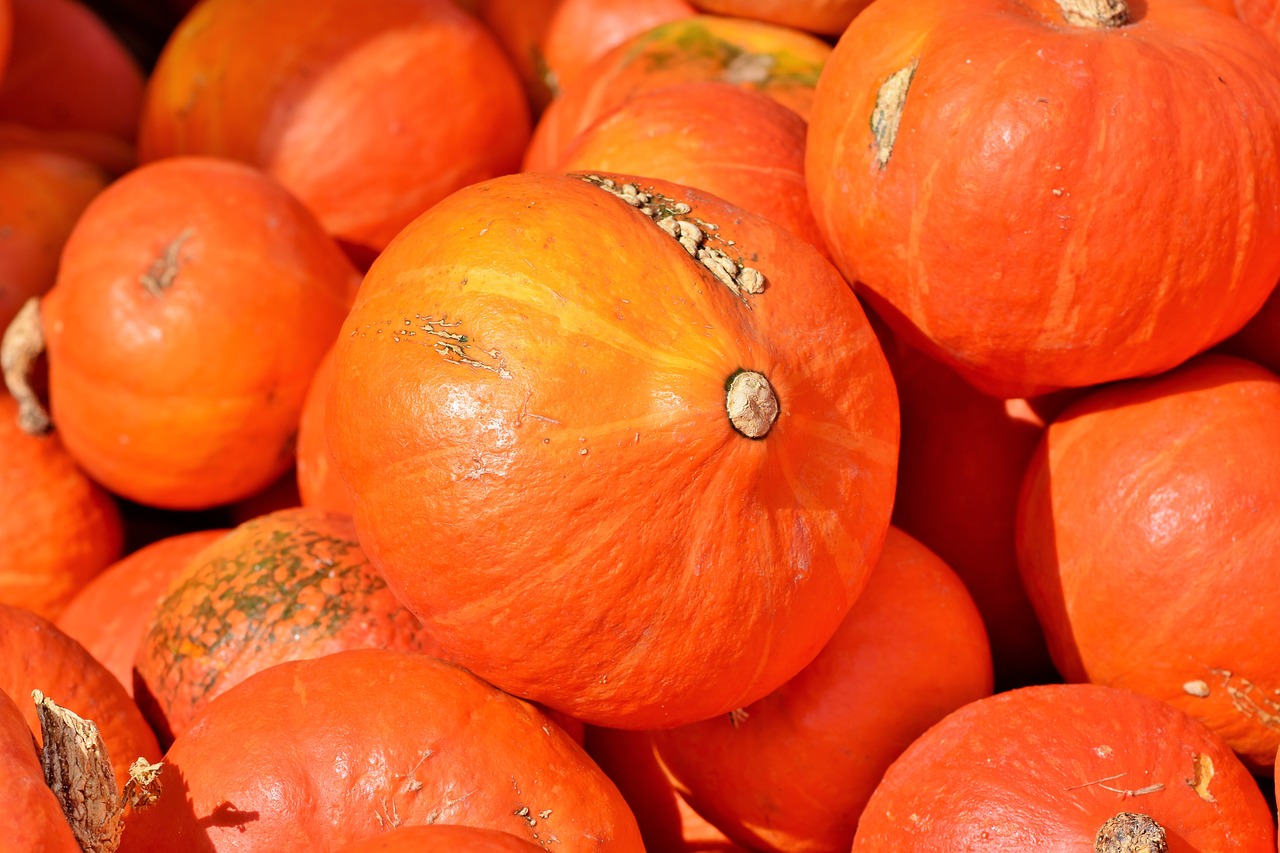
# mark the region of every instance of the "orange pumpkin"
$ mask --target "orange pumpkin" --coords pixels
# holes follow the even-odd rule
[[[24,607],[53,619],[81,587],[121,555],[124,537],[121,514],[113,498],[79,469],[56,436],[30,436],[18,427],[18,407],[9,395],[0,392],[0,550],[5,566],[0,572],[0,602]]]
[[[817,88],[805,169],[816,218],[838,267],[896,331],[991,395],[1017,397],[1165,371],[1233,333],[1257,311],[1280,277],[1280,56],[1242,23],[1192,0],[1092,3],[1076,0],[953,2],[949,0],[885,0],[861,12],[841,38]]]
[[[1275,45],[1280,47],[1280,4],[1272,0],[1234,0],[1235,14],[1248,25],[1258,31]],[[1217,0],[1224,3],[1228,0]]]
[[[210,0],[195,6],[170,38],[149,81],[139,137],[140,157],[145,161],[181,154],[222,156],[260,166],[295,194],[363,266],[410,220],[456,188],[516,169],[529,135],[530,117],[519,79],[492,36],[480,22],[447,0],[275,0],[265,6],[257,0]]]
[[[65,817],[60,803],[47,784],[32,732],[14,700],[0,690],[0,779],[4,780],[5,808],[0,813],[0,835],[8,849],[33,853],[83,853]],[[30,696],[21,699],[30,704]]]
[[[816,33],[834,36],[842,34],[857,14],[870,4],[871,0],[690,0],[700,9],[705,12],[768,22]]]
[[[549,72],[543,46],[548,29],[557,9],[564,0],[471,0],[475,7],[474,12],[495,36],[522,82],[533,115],[539,114],[557,91]]]
[[[415,617],[393,597],[360,548],[350,517],[306,508],[275,512],[244,523],[191,557],[174,577],[152,611],[136,653],[135,688],[139,702],[164,743],[188,730],[199,711],[210,701],[254,673],[284,661],[315,657],[350,648],[382,648],[434,654],[436,648]]]
[[[224,534],[226,530],[208,530],[176,535],[150,544],[113,564],[82,587],[56,619],[57,627],[82,645],[118,679],[129,695],[133,695],[133,671],[134,661],[152,612],[174,578],[197,553]]]
[[[402,826],[342,847],[335,853],[531,853],[545,849],[532,841],[526,840],[506,832],[456,825],[435,824],[427,826]]]
[[[205,508],[242,499],[264,488],[290,468],[301,405],[314,369],[336,334],[358,280],[355,270],[305,209],[275,181],[246,165],[207,158],[176,158],[142,167],[116,182],[90,204],[67,241],[57,282],[41,303],[48,353],[51,412],[64,445],[94,478],[116,493],[144,504],[181,509]]]
[[[816,655],[861,590],[887,531],[897,447],[897,401],[883,354],[852,291],[816,250],[773,223],[699,191],[664,182],[621,177],[524,174],[477,184],[442,202],[405,230],[371,268],[338,340],[327,420],[331,448],[355,505],[360,540],[399,598],[422,617],[448,656],[504,689],[595,724],[651,729],[690,722],[748,704],[777,687]]]
[[[592,63],[611,49],[646,31],[665,23],[692,16],[697,12],[686,0],[559,0],[542,39],[546,71],[551,92],[556,93],[574,85]]]
[[[296,482],[302,505],[350,515],[355,509],[335,466],[325,430],[325,416],[333,372],[333,348],[325,355],[316,371],[304,402],[298,432]]]
[[[1270,772],[1280,741],[1274,718],[1280,713],[1280,638],[1273,629],[1280,612],[1272,607],[1268,573],[1258,568],[1280,562],[1280,444],[1274,437],[1280,419],[1280,377],[1248,361],[1208,354],[1160,377],[1114,385],[1095,391],[1071,406],[1049,426],[1026,473],[1018,513],[1018,559],[1029,594],[1044,627],[1054,661],[1065,678],[1131,689],[1163,700],[1207,724],[1253,766]]]
[[[547,849],[569,853],[643,853],[635,821],[620,794],[577,744],[534,707],[498,690],[464,670],[428,656],[370,649],[340,652],[312,660],[285,662],[258,673],[211,702],[188,732],[177,739],[166,755],[157,804],[135,813],[125,830],[120,853],[261,852],[284,850],[334,850],[400,826],[457,824],[507,832]]]
[[[23,702],[19,707],[38,742],[40,730],[35,703],[27,700],[37,688],[64,707],[96,723],[107,749],[118,785],[122,787],[129,778],[128,768],[140,756],[152,762],[160,760],[161,751],[155,736],[137,707],[113,674],[87,652],[84,648],[45,619],[22,608],[0,604],[0,675],[0,691]]]

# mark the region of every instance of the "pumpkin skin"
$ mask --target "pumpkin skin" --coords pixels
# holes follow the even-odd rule
[[[460,191],[408,227],[371,268],[337,344],[327,420],[331,449],[354,502],[360,541],[402,601],[422,617],[448,656],[503,689],[597,725],[652,729],[690,722],[741,707],[775,688],[817,655],[864,584],[887,530],[897,449],[897,400],[883,355],[852,292],[818,253],[779,226],[696,190],[649,179],[609,178],[651,189],[660,210],[686,203],[711,234],[702,250],[722,245],[774,282],[758,294],[733,293],[640,209],[578,176],[527,174],[502,178]],[[726,387],[744,371],[765,377],[779,404],[776,422],[755,441],[726,418]]]
[[[298,432],[296,480],[302,506],[353,515],[354,507],[335,465],[325,429],[325,420],[329,390],[332,382],[334,358],[332,347],[325,355],[316,371],[305,399]]]
[[[621,43],[591,64],[574,86],[567,85],[540,117],[524,155],[524,171],[554,171],[561,153],[577,135],[639,93],[681,83],[700,81],[726,82],[765,94],[808,119],[817,81],[831,52],[830,46],[816,38],[790,29],[757,22],[712,16],[699,15],[662,24]]]
[[[506,832],[464,826],[435,824],[428,826],[404,826],[342,847],[337,853],[530,853],[544,848]]]
[[[1234,5],[1235,13],[1241,20],[1264,36],[1274,45],[1280,47],[1280,5],[1272,0],[1235,0]]]
[[[51,619],[56,617],[83,585],[121,556],[124,538],[122,518],[113,497],[86,476],[63,447],[57,435],[30,436],[18,428],[18,406],[8,394],[0,393],[0,551],[5,565],[0,574],[0,601],[29,609]]]
[[[311,660],[286,662],[256,674],[211,702],[196,722],[167,752],[158,803],[135,814],[125,830],[120,852],[223,851],[331,850],[402,825],[445,823],[500,830],[556,850],[643,853],[635,820],[615,787],[570,738],[535,708],[490,686],[464,670],[428,656],[380,650],[352,650]]]
[[[68,238],[55,286],[42,301],[52,416],[64,444],[88,473],[112,491],[137,502],[172,509],[198,509],[236,501],[263,489],[291,467],[302,402],[315,368],[340,326],[359,278],[355,270],[305,209],[276,182],[250,166],[209,158],[176,158],[139,168],[113,184],[90,204]]]
[[[1273,851],[1276,846],[1275,824],[1257,783],[1221,739],[1182,712],[1162,702],[1124,690],[1084,684],[1030,686],[980,700],[954,712],[915,741],[888,770],[864,810],[852,848],[855,853],[912,850],[1022,851],[1030,849],[1090,849],[1102,824],[1121,811],[1150,815],[1167,831],[1168,853],[1199,851]]]
[[[60,252],[76,220],[88,204],[109,182],[108,174],[91,163],[48,149],[0,143],[0,325],[6,328],[26,299],[43,294],[54,285]]]
[[[1127,688],[1167,701],[1219,733],[1251,766],[1269,773],[1280,741],[1271,716],[1280,710],[1272,691],[1280,687],[1280,640],[1270,628],[1276,620],[1262,567],[1280,560],[1280,445],[1273,439],[1280,416],[1280,377],[1245,360],[1210,353],[1162,376],[1103,388],[1078,401],[1049,426],[1025,475],[1017,519],[1018,561],[1032,602],[1042,622],[1053,658],[1064,678]]]
[[[1241,357],[1259,364],[1276,373],[1280,373],[1280,289],[1273,292],[1260,310],[1241,330],[1218,346],[1216,351]]]
[[[349,516],[308,509],[281,510],[246,522],[191,557],[169,585],[150,616],[135,659],[135,690],[144,711],[163,742],[185,733],[198,713],[209,701],[256,672],[284,661],[315,657],[351,648],[383,648],[432,654],[437,650],[414,616],[393,597],[360,548]]]
[[[824,35],[837,36],[842,34],[852,20],[869,4],[870,0],[785,0],[690,0],[704,12],[764,21]]]
[[[837,266],[895,331],[991,395],[1012,398],[1165,371],[1235,332],[1261,305],[1280,276],[1280,68],[1274,49],[1241,23],[1191,0],[1133,3],[1130,24],[1107,31],[1069,24],[1053,0],[1014,4],[993,0],[961,5],[945,0],[890,0],[861,12],[841,38],[816,93],[805,164],[811,203]],[[899,124],[891,120],[890,94],[908,82]],[[879,143],[870,121],[882,89],[885,107]],[[1189,127],[1221,127],[1223,134],[1184,132]]]
[[[128,768],[139,756],[153,762],[160,760],[161,751],[155,736],[131,698],[112,673],[96,660],[80,645],[47,620],[22,608],[0,604],[0,646],[5,652],[0,658],[0,691],[12,697],[29,698],[33,690],[39,689],[62,706],[97,724],[108,753],[118,786],[122,786],[129,779]],[[20,709],[36,739],[40,742],[40,727],[34,702],[25,700]]]
[[[0,690],[0,779],[4,780],[6,807],[0,814],[0,833],[9,849],[31,853],[82,853],[56,797],[46,783],[38,752],[29,727],[14,700]]]
[[[737,842],[755,851],[849,851],[861,811],[889,765],[923,732],[955,709],[992,694],[991,654],[981,616],[959,577],[933,553],[897,528],[890,528],[884,549],[866,587],[831,640],[811,664],[773,693],[745,708],[740,722],[726,716],[652,734],[658,756],[691,806]]]
[[[223,156],[260,166],[295,194],[363,266],[410,220],[456,188],[516,169],[529,135],[530,117],[519,79],[488,30],[448,0],[277,0],[265,5],[255,0],[212,0],[195,7],[170,38],[149,81],[139,135],[139,155],[143,162],[180,154]]]
[[[549,85],[554,93],[574,84],[593,62],[613,48],[650,29],[669,22],[693,16],[697,11],[685,0],[559,0],[543,38],[545,62]]]
[[[668,87],[638,94],[583,132],[567,148],[555,171],[580,172],[599,170],[651,177],[698,188],[776,222],[826,253],[807,201],[803,171],[806,124],[796,113],[764,95],[726,83],[702,82]],[[723,115],[733,115],[733,121],[725,124]]]
[[[78,642],[116,677],[129,695],[133,694],[133,673],[134,661],[152,612],[174,578],[196,554],[225,534],[226,530],[208,530],[176,535],[147,545],[113,564],[92,579],[79,590],[54,622],[59,629]]]

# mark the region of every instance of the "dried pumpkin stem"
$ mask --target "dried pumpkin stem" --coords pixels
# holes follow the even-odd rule
[[[779,415],[779,403],[774,389],[763,374],[753,371],[742,370],[733,375],[727,385],[726,408],[730,421],[737,431],[748,438],[761,439],[767,435]]]
[[[1099,830],[1094,843],[1094,853],[1167,853],[1168,849],[1166,831],[1155,819],[1146,814],[1127,812],[1121,812],[1105,822]]]
[[[1121,27],[1129,22],[1129,9],[1125,0],[1056,0],[1067,22],[1075,26],[1097,29],[1103,29]]]
[[[40,435],[49,431],[52,425],[48,414],[30,383],[36,362],[45,349],[45,341],[38,297],[31,297],[22,307],[6,329],[0,344],[0,364],[6,388],[18,404],[18,422],[21,429],[29,435]]]

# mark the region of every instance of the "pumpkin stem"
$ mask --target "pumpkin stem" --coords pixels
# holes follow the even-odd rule
[[[754,371],[740,370],[731,377],[727,385],[726,408],[731,423],[738,432],[751,439],[762,439],[768,434],[779,413],[779,404],[775,391],[764,375]]]
[[[0,369],[9,392],[19,405],[18,422],[21,429],[29,435],[40,435],[48,432],[52,422],[29,381],[37,360],[46,348],[38,297],[31,297],[22,307],[6,329],[0,342]]]
[[[1117,28],[1129,23],[1129,9],[1125,0],[1056,0],[1067,22],[1075,26],[1098,29]]]
[[[42,735],[41,761],[47,785],[57,797],[77,842],[85,853],[113,853],[118,848],[122,831],[123,807],[105,746],[96,725],[53,702],[36,689],[31,695],[36,704]]]
[[[1094,843],[1095,853],[1167,853],[1168,849],[1165,829],[1149,815],[1129,812],[1121,812],[1105,822],[1099,830]]]

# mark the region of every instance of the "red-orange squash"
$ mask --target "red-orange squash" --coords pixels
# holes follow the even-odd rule
[[[3,781],[5,806],[0,812],[0,837],[7,849],[27,853],[83,853],[73,834],[56,797],[46,783],[37,748],[30,729],[14,699],[0,690],[0,777]],[[20,696],[19,701],[30,703],[30,696]]]
[[[860,11],[870,4],[871,0],[689,0],[704,12],[763,21],[807,31],[832,36],[839,36]]]
[[[18,427],[18,407],[11,397],[0,391],[0,556],[0,602],[21,606],[54,619],[83,585],[121,556],[125,534],[119,509],[111,495],[87,477],[71,458],[56,435],[31,436]]]
[[[0,82],[2,82],[7,66],[12,43],[12,0],[0,0]]]
[[[312,383],[305,399],[298,430],[296,470],[297,489],[303,506],[351,515],[355,509],[335,465],[325,429],[325,416],[333,372],[333,349],[329,350],[323,358],[313,377]]]
[[[252,674],[284,661],[315,657],[350,648],[381,648],[427,653],[437,650],[415,617],[394,598],[359,546],[350,517],[309,508],[278,511],[246,522],[191,557],[173,579],[152,612],[138,649],[135,664],[135,690],[140,704],[164,742],[184,733],[206,703]]]
[[[691,806],[735,841],[754,850],[847,853],[864,806],[889,765],[923,732],[955,709],[992,694],[991,653],[980,613],[958,576],[932,552],[903,532],[891,527],[882,554],[864,590],[833,637],[809,666],[768,696],[732,714],[652,734],[658,756]]]
[[[193,510],[228,503],[256,493],[291,468],[300,409],[314,369],[336,334],[356,286],[357,274],[337,246],[300,204],[277,182],[247,165],[209,158],[175,158],[138,168],[95,198],[68,238],[56,284],[41,303],[48,356],[52,417],[65,446],[90,475],[118,494],[146,505]]]
[[[82,645],[119,680],[129,695],[133,694],[133,670],[135,657],[153,611],[172,581],[184,568],[189,559],[228,531],[208,530],[176,535],[147,545],[121,559],[93,578],[78,591],[55,621],[57,627]]]
[[[542,39],[548,84],[554,93],[572,85],[594,61],[616,46],[659,25],[695,15],[696,11],[687,0],[559,0]]]
[[[43,618],[24,609],[0,603],[0,691],[14,697],[35,736],[39,739],[40,729],[35,703],[27,700],[37,688],[60,705],[97,725],[108,752],[118,785],[122,786],[129,779],[128,768],[140,756],[152,762],[160,760],[161,751],[155,736],[136,705],[112,673],[90,655],[81,645]]]
[[[360,541],[400,598],[422,617],[448,656],[501,688],[590,722],[622,728],[654,728],[692,722],[750,703],[777,687],[817,655],[861,590],[886,534],[897,452],[897,403],[885,358],[853,293],[815,249],[769,221],[690,188],[649,179],[523,173],[472,186],[438,205],[404,231],[372,267],[338,339],[327,420],[331,448],[353,500]]]
[[[507,832],[457,825],[434,824],[427,826],[403,826],[342,847],[334,853],[530,853],[546,849],[533,841],[523,839]]]
[[[1260,307],[1280,276],[1280,63],[1276,49],[1242,23],[1192,0],[1091,3],[1080,0],[984,1],[961,4],[946,0],[886,0],[865,9],[845,31],[817,87],[805,167],[815,216],[839,268],[895,330],[993,396],[1018,397],[1165,371],[1235,332]]]
[[[1270,853],[1276,849],[1276,824],[1255,780],[1220,738],[1189,716],[1163,702],[1125,690],[1084,684],[1030,686],[977,701],[953,713],[916,740],[889,769],[866,806],[853,845],[853,853],[900,853],[905,850],[958,851],[1094,850],[1100,853],[1227,851]],[[1117,843],[1125,828],[1149,846]]]
[[[1272,0],[1235,0],[1234,5],[1235,14],[1244,22],[1261,33],[1275,45],[1280,48],[1280,4]]]
[[[139,136],[139,156],[145,161],[184,153],[229,157],[261,167],[295,194],[360,263],[367,262],[410,220],[458,187],[517,169],[530,131],[529,111],[518,77],[493,37],[480,22],[447,0],[302,0],[210,0],[193,7],[168,42],[149,81]]]
[[[501,692],[462,669],[428,656],[377,650],[353,650],[304,661],[286,662],[256,674],[210,703],[191,729],[167,751],[157,805],[135,813],[125,829],[121,853],[207,853],[334,849],[402,826],[441,823],[505,831],[547,849],[572,853],[643,853],[635,820],[619,793],[576,743],[533,706]]]
[[[1280,711],[1280,637],[1273,628],[1280,616],[1265,568],[1280,562],[1280,442],[1275,441],[1280,415],[1280,377],[1250,362],[1210,353],[1160,377],[1107,386],[1076,402],[1049,426],[1026,473],[1018,510],[1017,555],[1029,595],[1044,627],[1054,661],[1065,678],[1127,688],[1156,697],[1205,722],[1254,767],[1270,772],[1280,740],[1275,721]]]

